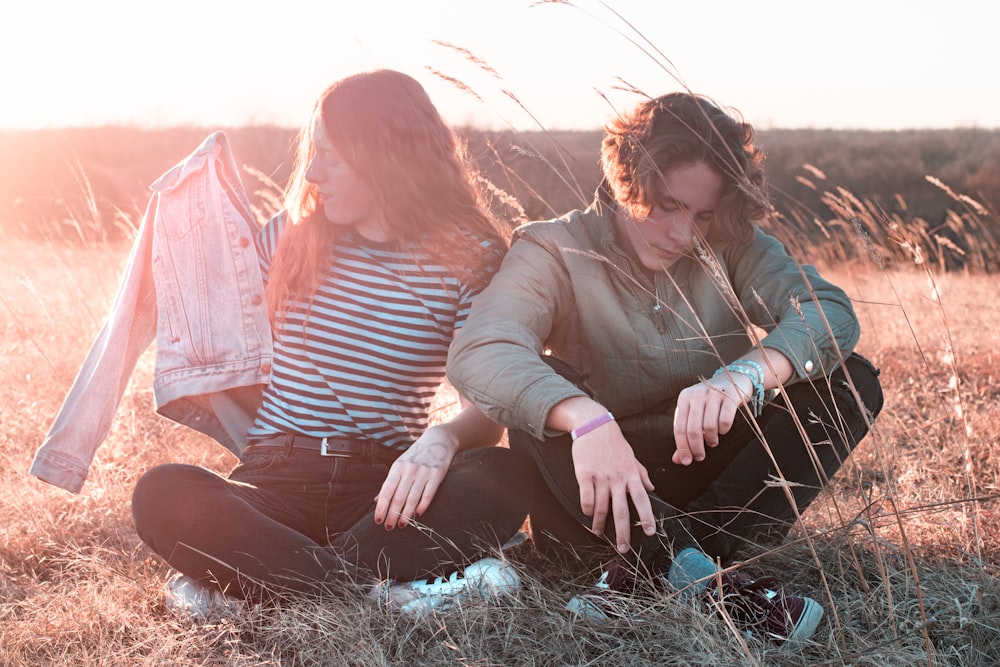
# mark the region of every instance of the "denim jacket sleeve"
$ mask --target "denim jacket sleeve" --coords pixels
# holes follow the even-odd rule
[[[110,431],[115,414],[138,358],[156,337],[154,393],[157,413],[211,436],[238,456],[270,371],[272,344],[254,238],[258,230],[225,135],[216,131],[188,156],[151,184],[152,194],[113,304],[30,468],[31,475],[75,493],[81,491],[94,456]]]

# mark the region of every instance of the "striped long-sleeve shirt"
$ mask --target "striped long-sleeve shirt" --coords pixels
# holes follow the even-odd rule
[[[389,447],[406,449],[427,427],[431,403],[444,378],[446,355],[455,330],[465,322],[475,290],[427,256],[399,250],[398,246],[370,241],[351,231],[339,237],[330,270],[324,274],[309,312],[300,304],[292,305],[275,333],[272,375],[249,435],[252,441],[288,431],[317,437],[330,436],[364,437]],[[261,229],[258,245],[265,281],[283,223],[280,216]]]

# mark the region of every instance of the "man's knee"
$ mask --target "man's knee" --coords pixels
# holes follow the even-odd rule
[[[845,360],[841,381],[853,387],[860,397],[865,408],[873,420],[879,414],[884,404],[884,397],[879,378],[879,370],[867,359],[858,354],[854,353]]]

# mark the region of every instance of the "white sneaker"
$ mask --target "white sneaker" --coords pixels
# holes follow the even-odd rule
[[[383,604],[397,609],[406,616],[420,616],[432,611],[442,611],[463,600],[475,597],[487,599],[514,594],[520,587],[520,578],[513,565],[494,558],[485,558],[467,566],[461,577],[457,571],[446,577],[395,583],[390,581],[379,590],[378,595]]]
[[[170,611],[181,616],[197,621],[203,621],[240,610],[245,604],[238,600],[225,596],[218,588],[204,586],[192,578],[178,572],[171,576],[164,585],[165,605]]]

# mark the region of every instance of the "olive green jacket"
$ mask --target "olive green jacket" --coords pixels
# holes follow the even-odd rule
[[[616,239],[610,207],[598,201],[584,211],[575,211],[555,220],[529,223],[516,229],[510,252],[489,287],[474,300],[470,316],[452,344],[448,360],[448,378],[455,388],[499,424],[541,436],[556,434],[543,428],[550,409],[560,401],[584,392],[552,371],[538,356],[547,351],[583,373],[597,400],[621,420],[675,399],[679,392],[752,349],[751,330],[763,336],[759,344],[782,352],[794,364],[796,380],[831,373],[853,349],[861,331],[850,301],[842,290],[822,279],[814,268],[796,263],[777,240],[755,227],[751,241],[732,245],[699,259],[685,257],[650,281]]]

